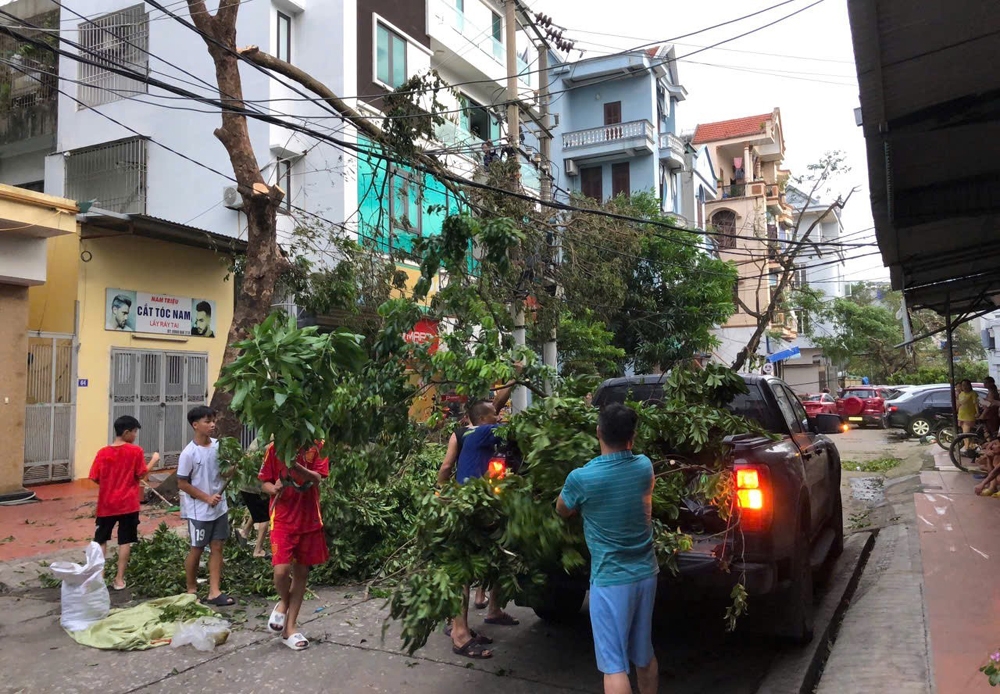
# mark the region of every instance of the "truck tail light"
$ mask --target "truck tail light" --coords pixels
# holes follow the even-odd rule
[[[768,467],[757,464],[742,462],[737,462],[734,469],[737,505],[739,509],[741,529],[746,532],[758,532],[766,530],[770,527],[773,515],[773,500]]]
[[[506,460],[502,457],[494,457],[488,462],[487,475],[490,479],[501,479],[505,477],[507,472]]]

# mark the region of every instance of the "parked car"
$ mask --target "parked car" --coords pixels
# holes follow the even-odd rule
[[[905,430],[910,436],[923,437],[935,429],[937,415],[950,415],[953,411],[951,386],[947,384],[930,385],[915,387],[906,391],[899,397],[887,403],[886,421],[889,427]],[[974,386],[974,390],[982,398],[986,396],[986,389],[980,386]]]
[[[843,390],[836,402],[838,412],[845,421],[865,426],[871,425],[880,428],[885,428],[885,402],[889,394],[888,389],[878,386],[853,386]]]
[[[836,400],[830,393],[821,393],[817,394],[808,394],[800,397],[800,400],[809,418],[814,418],[818,413],[839,415],[837,408]]]
[[[813,571],[828,565],[843,552],[844,540],[843,513],[840,490],[841,466],[837,447],[823,432],[835,433],[840,427],[839,417],[823,413],[810,420],[798,398],[784,382],[774,377],[743,374],[749,392],[735,397],[729,409],[759,423],[778,439],[749,434],[726,437],[732,448],[728,462],[737,486],[740,514],[735,531],[725,533],[726,523],[715,508],[693,503],[682,507],[678,526],[692,537],[693,547],[677,556],[678,576],[661,571],[660,581],[669,582],[672,595],[728,599],[735,582],[743,579],[752,605],[761,604],[762,613],[775,615],[770,622],[775,633],[805,643],[813,637]],[[586,575],[552,574],[543,601],[532,606],[542,619],[566,619],[580,611],[588,586]],[[605,381],[593,395],[593,405],[630,400],[653,401],[663,399],[662,376],[636,376]]]

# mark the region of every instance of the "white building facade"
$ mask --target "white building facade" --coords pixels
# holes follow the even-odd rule
[[[40,185],[46,193],[93,203],[93,212],[156,218],[233,237],[245,235],[246,224],[232,191],[232,167],[225,149],[212,133],[222,123],[217,109],[64,56],[58,60],[58,121],[49,151],[34,150],[6,160],[0,171],[0,183]],[[86,20],[74,15],[67,6],[58,15],[61,35],[82,47],[63,44],[65,50],[107,60],[204,96],[217,99],[214,64],[200,35],[147,4],[118,0],[94,0],[86,4]],[[356,90],[355,71],[344,69],[353,62],[356,20],[352,3],[311,3],[277,0],[241,4],[237,29],[239,45],[255,45],[307,71],[339,94],[353,95]],[[341,222],[353,208],[353,187],[345,183],[351,175],[351,159],[338,147],[278,126],[248,119],[249,134],[265,179],[286,190],[285,212],[278,229],[288,233],[299,215],[321,224],[320,218]],[[317,129],[347,140],[353,136],[329,110],[308,101],[247,63],[240,66],[244,96],[249,108],[299,124],[298,118],[319,118]]]
[[[824,303],[844,296],[844,254],[841,248],[827,244],[838,244],[844,231],[838,208],[830,209],[830,204],[789,185],[786,192],[787,200],[794,210],[794,216],[798,225],[798,237],[802,237],[814,223],[809,240],[822,245],[803,247],[796,259],[797,268],[794,283],[796,288],[807,287],[819,292]],[[797,394],[819,393],[824,389],[837,392],[839,366],[832,362],[810,336],[832,336],[832,326],[800,309],[795,312],[798,322],[797,337],[790,345],[799,348],[800,356],[783,361],[784,378]]]

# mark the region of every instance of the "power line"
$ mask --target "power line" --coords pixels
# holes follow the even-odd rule
[[[255,112],[193,93],[176,86],[119,66],[103,64],[76,54],[50,46],[44,42],[18,33],[6,27],[0,26],[0,32],[72,59],[141,81],[177,94],[186,95],[195,100],[225,110],[300,132],[349,150],[375,157],[387,162],[411,168],[451,182],[470,187],[500,193],[532,203],[567,212],[576,212],[616,219],[622,221],[653,225],[677,231],[717,236],[737,236],[719,232],[695,231],[656,220],[646,220],[603,210],[596,210],[578,207],[554,201],[541,201],[534,197],[520,192],[507,190],[460,177],[448,172],[432,170],[426,166],[401,160],[384,152],[368,149],[355,143],[343,141],[305,126],[289,123],[270,115]],[[93,56],[88,49],[60,36],[59,40]],[[815,245],[808,242],[785,241],[786,244]],[[828,244],[853,247],[857,244]],[[157,0],[149,0],[154,5]]]
[[[94,112],[121,127],[165,150],[236,184],[236,179],[154,139],[146,136],[96,108],[91,108]],[[652,262],[651,258],[624,253],[618,250],[584,241],[578,238],[573,238],[573,242],[591,246],[629,259]],[[294,205],[288,205],[294,210],[341,229],[348,231],[345,224],[335,222],[308,210]],[[667,263],[666,266],[693,271],[703,275],[724,276],[729,276],[728,273],[722,273],[703,268],[693,268],[675,263]],[[770,273],[758,275],[741,275],[737,277],[738,281],[761,279],[768,277]],[[79,105],[84,106],[83,102],[62,90],[56,89],[60,93],[74,101]],[[197,215],[195,219],[201,216],[218,205]],[[860,258],[870,254],[863,254],[850,259]],[[814,265],[810,267],[818,267],[821,265]],[[360,229],[357,233],[361,236]]]
[[[51,46],[41,41],[23,35],[0,25],[0,32],[72,59],[120,74],[175,93],[188,96],[194,100],[303,133],[345,149],[375,157],[388,162],[412,168],[442,179],[475,188],[496,192],[561,211],[589,214],[635,223],[646,224],[683,232],[719,236],[739,236],[717,232],[691,230],[657,220],[642,219],[607,211],[582,208],[553,201],[539,201],[535,197],[516,191],[512,191],[465,179],[446,172],[432,171],[428,167],[400,160],[380,151],[368,150],[354,143],[345,142],[303,126],[288,123],[269,115],[254,112],[189,92],[178,87],[118,66],[105,65]],[[59,39],[88,54],[94,53],[60,35]],[[857,247],[871,244],[843,244],[827,243],[831,246]],[[814,246],[811,242],[783,241],[787,245],[800,244]],[[823,1],[819,0],[805,9]]]
[[[738,52],[742,54],[758,55],[768,57],[774,57],[793,60],[798,60],[841,64],[855,66],[854,60],[845,60],[793,55],[742,49],[720,48],[716,50],[731,52]],[[621,38],[633,41],[653,41],[650,39],[596,31],[578,28],[566,29],[571,32],[614,38]],[[697,44],[686,44],[673,39],[670,43],[680,46],[686,46],[696,48],[705,48],[705,46]],[[601,44],[591,44],[619,50],[620,47]]]
[[[653,68],[661,66],[687,58],[758,32],[764,29],[774,26],[822,3],[825,0],[816,0],[812,3],[768,23],[733,37],[727,38],[710,45],[673,58],[668,57],[660,61],[652,63],[650,67]],[[618,79],[621,75],[613,74],[603,78],[586,82],[585,84],[573,85],[566,89],[550,92],[550,96],[554,94],[563,94],[577,88],[587,87]],[[669,39],[662,43],[670,43]]]

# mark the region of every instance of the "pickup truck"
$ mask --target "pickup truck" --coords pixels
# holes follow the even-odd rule
[[[678,556],[679,574],[661,573],[661,587],[669,594],[687,597],[726,599],[742,575],[752,611],[776,616],[769,625],[772,631],[802,644],[813,639],[813,573],[831,564],[843,551],[844,535],[840,456],[834,443],[823,434],[839,431],[840,416],[822,413],[811,419],[786,383],[776,378],[746,373],[743,377],[749,392],[733,399],[731,410],[762,425],[779,439],[750,434],[731,436],[724,441],[731,447],[728,463],[737,486],[740,514],[736,531],[724,535],[725,524],[712,509],[692,503],[682,513],[679,526],[693,537],[693,549]],[[564,619],[580,610],[588,587],[587,577],[551,576],[544,600],[532,607],[542,619]],[[613,402],[658,400],[662,395],[662,376],[636,376],[605,381],[593,395],[596,407]],[[767,602],[765,610],[754,608]]]

